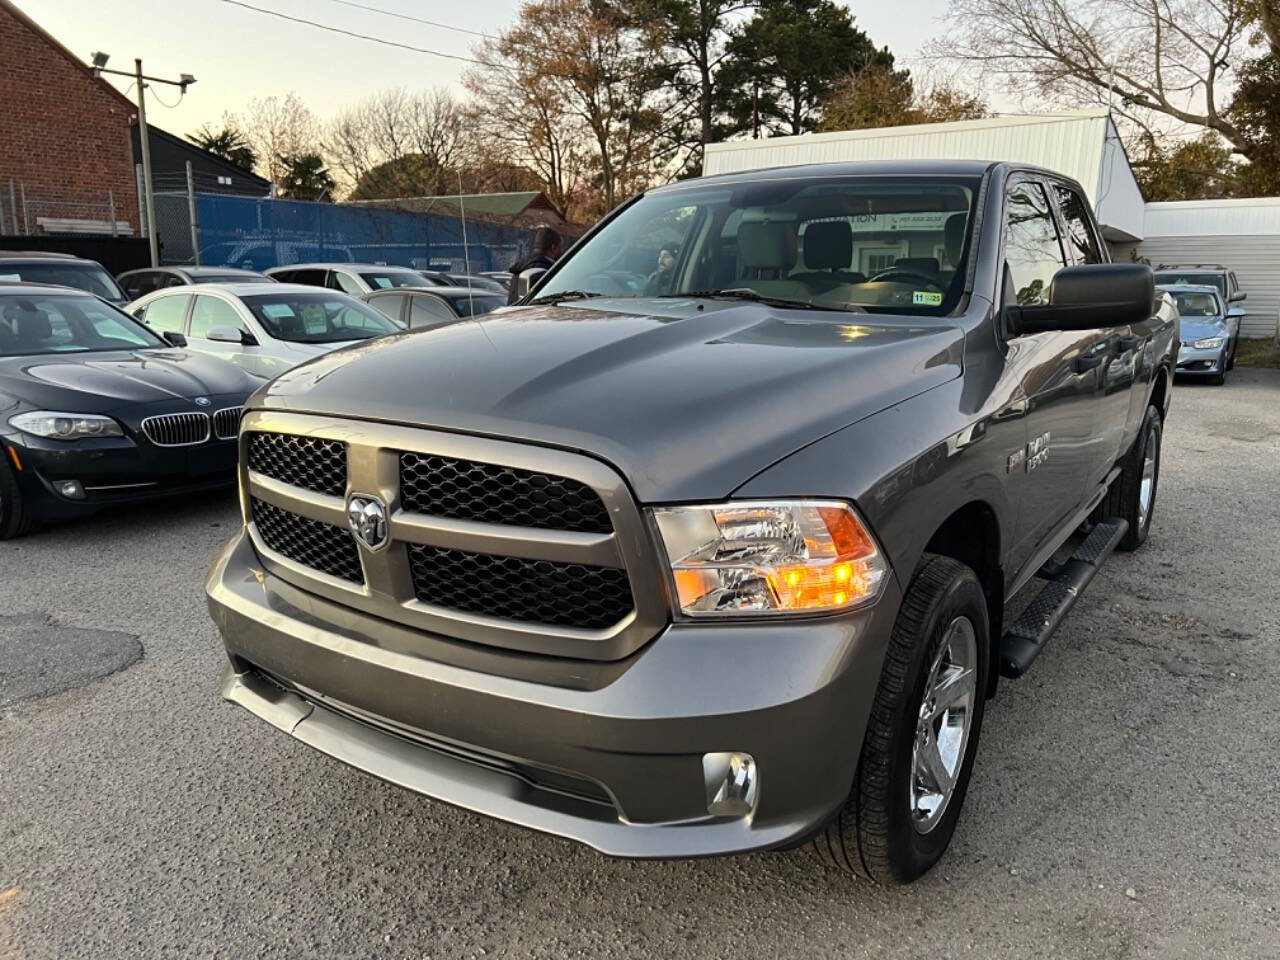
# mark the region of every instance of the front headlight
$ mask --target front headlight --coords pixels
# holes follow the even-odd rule
[[[1197,349],[1215,349],[1221,347],[1224,342],[1225,338],[1219,337],[1207,338],[1194,341],[1192,346]]]
[[[785,501],[735,501],[721,504],[659,508],[652,511],[672,572],[680,612],[691,617],[829,612],[870,604],[880,595],[887,575],[887,562],[850,504],[837,501]]]
[[[48,439],[73,440],[84,438],[122,436],[123,432],[119,424],[110,417],[100,415],[41,411],[34,411],[16,415],[9,418],[10,425],[24,432]]]

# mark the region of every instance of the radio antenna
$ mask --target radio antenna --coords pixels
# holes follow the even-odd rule
[[[456,171],[459,190],[459,204],[464,252],[464,263],[466,271],[469,308],[469,313],[474,319],[474,298],[469,260],[469,247],[467,236],[465,214],[465,207],[460,170]]]

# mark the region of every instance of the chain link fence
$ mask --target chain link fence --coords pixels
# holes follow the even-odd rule
[[[130,222],[128,214],[130,207],[124,198],[109,188],[97,195],[73,195],[44,188],[30,187],[20,179],[0,176],[0,236],[85,235],[123,237],[134,236],[140,226]]]

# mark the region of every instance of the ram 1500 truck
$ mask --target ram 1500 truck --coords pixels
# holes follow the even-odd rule
[[[219,555],[208,577],[209,604],[230,655],[222,696],[324,753],[413,791],[627,857],[685,857],[793,847],[809,842],[830,863],[888,884],[914,880],[942,856],[958,819],[996,677],[1022,674],[1114,547],[1136,549],[1150,530],[1178,339],[1176,313],[1143,264],[1111,262],[1081,186],[1052,172],[1003,163],[936,162],[800,166],[687,181],[646,192],[613,212],[546,273],[514,310],[340,350],[280,376],[252,398],[240,429],[243,527]]]

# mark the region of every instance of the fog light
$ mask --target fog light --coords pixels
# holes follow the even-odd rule
[[[71,499],[84,499],[84,492],[81,483],[76,480],[57,481],[54,486],[60,494],[65,497]]]
[[[758,792],[758,778],[755,761],[750,754],[736,752],[704,753],[703,763],[708,813],[715,816],[731,816],[738,817],[750,814],[755,808]]]

